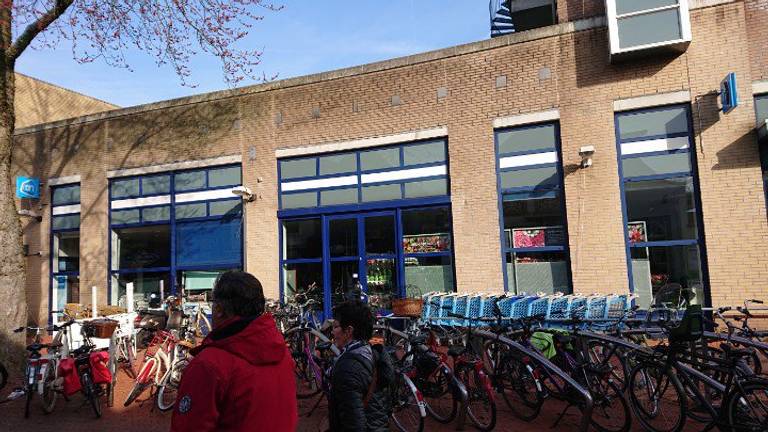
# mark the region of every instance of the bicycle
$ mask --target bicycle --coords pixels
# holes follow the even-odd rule
[[[476,428],[482,431],[490,431],[495,427],[497,414],[497,410],[492,382],[486,371],[486,367],[483,358],[483,348],[475,346],[480,339],[475,337],[473,321],[486,321],[486,319],[475,317],[469,317],[448,311],[447,316],[463,320],[468,320],[469,325],[464,334],[462,344],[458,345],[452,344],[448,350],[448,354],[452,359],[454,373],[466,388],[468,395],[466,410],[467,415]]]
[[[58,366],[61,359],[69,355],[69,339],[67,335],[67,329],[75,322],[72,320],[60,326],[55,325],[47,327],[20,327],[14,330],[15,333],[20,333],[26,330],[35,332],[34,341],[25,348],[29,352],[25,375],[26,393],[26,399],[24,417],[29,418],[31,409],[31,402],[36,392],[40,396],[42,411],[47,414],[53,412],[59,390],[55,386],[58,376]],[[41,343],[41,331],[59,331],[53,341],[47,344]],[[41,353],[42,349],[48,350],[46,356]]]
[[[744,359],[752,354],[749,350],[737,348],[727,343],[720,344],[725,357],[696,353],[689,344],[701,340],[703,333],[703,320],[701,307],[694,305],[688,307],[677,326],[673,326],[669,318],[665,317],[659,322],[668,336],[669,345],[662,344],[649,352],[640,352],[637,357],[638,362],[631,372],[629,378],[629,388],[630,404],[635,415],[647,431],[678,432],[684,428],[688,417],[705,423],[705,430],[716,428],[740,432],[768,430],[768,380],[754,375],[744,376],[739,370],[744,371],[746,366]],[[703,415],[692,415],[687,406],[690,398],[703,410]],[[701,369],[712,369],[718,372],[721,382],[704,373]],[[698,363],[692,366],[684,364],[682,360]]]

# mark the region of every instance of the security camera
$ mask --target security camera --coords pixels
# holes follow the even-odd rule
[[[582,159],[581,166],[583,168],[587,168],[592,166],[592,157],[595,152],[594,146],[582,146],[579,151],[579,155],[580,155]]]
[[[252,202],[255,198],[253,192],[246,186],[242,185],[236,187],[231,190],[233,194],[240,197],[247,202]]]

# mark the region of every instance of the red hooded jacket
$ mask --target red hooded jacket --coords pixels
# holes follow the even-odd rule
[[[248,431],[271,432],[295,431],[297,426],[297,403],[295,391],[294,364],[283,337],[276,328],[275,321],[269,313],[256,318],[238,318],[215,330],[206,338],[202,345],[192,351],[195,356],[184,372],[172,420],[171,432],[201,431]]]

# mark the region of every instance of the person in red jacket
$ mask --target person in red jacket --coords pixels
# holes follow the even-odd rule
[[[171,432],[240,431],[279,432],[295,431],[297,426],[297,403],[295,391],[294,363],[272,316],[264,312],[265,300],[260,282],[250,273],[235,271],[223,273],[216,281],[213,292],[213,330],[200,346],[191,351],[195,356],[184,372],[172,418]]]

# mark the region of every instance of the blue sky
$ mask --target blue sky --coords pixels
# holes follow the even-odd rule
[[[359,0],[355,2],[338,0],[315,1],[283,0],[284,9],[276,13],[268,13],[263,21],[255,24],[245,46],[262,48],[264,52],[258,71],[270,76],[277,74],[279,79],[304,75],[408,55],[489,38],[488,2],[484,0]],[[158,68],[150,56],[141,52],[131,53],[128,58],[133,71],[112,68],[100,62],[79,64],[73,60],[69,46],[62,42],[55,50],[27,50],[17,63],[17,71],[124,107],[227,88],[217,58],[200,56],[192,62],[193,81],[199,85],[195,88],[183,87],[171,68]]]

